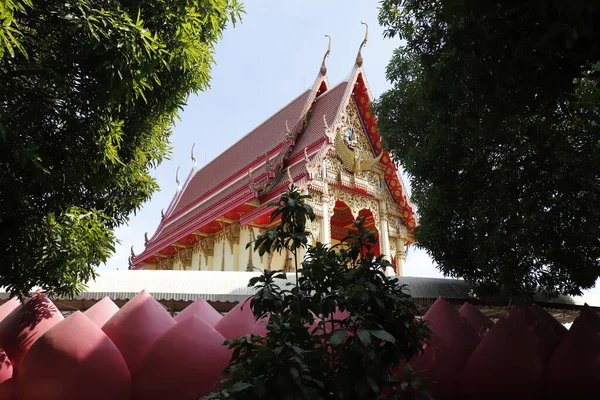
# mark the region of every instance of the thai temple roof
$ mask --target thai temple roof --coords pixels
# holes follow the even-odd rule
[[[154,234],[146,241],[144,251],[140,254],[132,254],[132,269],[141,269],[146,264],[157,264],[161,258],[175,255],[183,248],[193,245],[207,235],[215,234],[236,220],[243,225],[261,226],[267,223],[270,210],[268,203],[275,198],[292,183],[307,182],[313,179],[334,140],[333,126],[339,126],[346,106],[351,101],[355,102],[363,119],[364,126],[374,151],[382,156],[380,160],[391,195],[399,205],[408,230],[412,231],[416,225],[416,216],[392,157],[382,149],[375,117],[370,109],[370,103],[373,99],[364,74],[360,52],[349,76],[337,85],[330,85],[326,75],[325,59],[329,53],[328,49],[314,84],[235,143],[220,155],[203,167],[194,166],[172,200]]]

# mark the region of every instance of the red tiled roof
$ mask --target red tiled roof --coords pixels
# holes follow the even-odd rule
[[[268,151],[272,159],[278,153],[273,151],[281,147],[286,140],[286,120],[291,130],[301,118],[309,105],[308,103],[315,94],[311,90],[307,90],[253,130],[196,173],[187,184],[173,208],[162,222],[146,247],[145,251],[136,258],[136,264],[164,248],[198,227],[204,218],[215,212],[228,210],[220,210],[251,194],[246,174],[248,167],[265,156]],[[252,172],[255,180],[267,171],[263,165]]]
[[[333,120],[337,114],[341,106],[341,102],[347,86],[347,82],[342,82],[331,89],[319,97],[313,106],[311,112],[311,117],[304,132],[300,136],[297,140],[293,150],[290,156],[292,159],[295,155],[303,153],[305,147],[309,147],[318,142],[326,139],[325,130],[323,124],[323,115],[326,115],[329,123],[333,123]]]
[[[301,117],[302,111],[310,94],[310,89],[301,95],[241,139],[207,165],[198,171],[187,186],[178,203],[173,211],[173,215],[175,215],[190,204],[204,196],[242,170],[246,170],[250,164],[260,158],[264,157],[265,153],[275,148],[285,140],[285,125],[286,119],[291,128]]]
[[[305,148],[309,149],[313,146],[326,140],[325,129],[323,125],[323,115],[326,115],[328,122],[332,123],[339,110],[344,93],[347,86],[347,82],[342,82],[331,89],[324,94],[317,98],[311,110],[311,115],[309,120],[305,129],[297,139],[294,147],[288,158],[291,162],[290,174],[294,181],[296,181],[307,173],[303,154]],[[285,187],[288,185],[285,174],[281,174],[281,176],[269,192],[263,195],[264,198],[271,198],[273,194],[280,192]],[[312,160],[315,155],[308,157]],[[296,160],[299,156],[302,156],[297,162]]]

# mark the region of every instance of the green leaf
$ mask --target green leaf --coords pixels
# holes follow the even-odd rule
[[[343,329],[344,330],[337,330],[331,334],[330,338],[330,342],[333,346],[337,346],[340,345],[347,335],[347,330]]]
[[[358,337],[363,344],[367,346],[371,345],[371,336],[368,330],[364,329],[358,329],[357,334]]]
[[[396,343],[396,341],[393,335],[392,335],[388,332],[384,330],[370,330],[369,333],[373,336],[381,340],[394,344]]]

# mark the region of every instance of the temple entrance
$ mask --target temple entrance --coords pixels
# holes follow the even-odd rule
[[[360,210],[357,216],[354,216],[350,208],[342,200],[337,200],[334,207],[334,211],[330,219],[331,233],[331,245],[333,246],[340,243],[340,241],[350,233],[356,231],[352,222],[355,218],[361,217],[365,218],[364,226],[369,230],[375,233],[378,244],[373,245],[369,250],[376,256],[381,254],[380,246],[379,242],[380,238],[379,231],[375,219],[371,210],[367,209]]]
[[[374,232],[377,240],[377,244],[373,245],[370,250],[375,256],[379,256],[381,254],[380,245],[380,236],[378,228],[377,230],[377,225],[373,215],[372,211],[367,209],[363,209],[359,211],[359,216],[365,218],[364,226],[368,230]]]
[[[351,210],[343,201],[337,200],[335,204],[334,211],[330,219],[331,235],[331,246],[339,244],[342,239],[347,236],[349,232],[353,230],[353,226],[352,222],[354,218]]]

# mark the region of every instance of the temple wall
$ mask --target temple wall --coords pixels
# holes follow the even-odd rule
[[[188,251],[185,257],[176,255],[164,258],[160,265],[147,265],[145,269],[152,270],[160,269],[175,270],[218,271],[246,271],[249,262],[254,266],[263,269],[268,267],[270,261],[272,265],[284,266],[285,255],[274,255],[271,260],[267,254],[260,258],[259,253],[246,248],[246,244],[251,241],[260,234],[259,228],[244,227],[240,227],[239,232],[239,239],[235,235],[232,239],[238,241],[231,244],[231,239],[224,234],[220,234],[213,236],[211,245],[204,248],[197,245],[180,251]]]
[[[203,261],[203,255],[197,252],[194,252],[192,256],[192,264],[191,269],[194,270],[201,270],[201,264]]]
[[[238,241],[231,246],[230,241],[225,234],[216,235],[212,237],[212,247],[202,248],[197,245],[183,249],[177,255],[163,258],[161,264],[145,266],[149,270],[161,269],[172,270],[220,271],[231,271],[242,272],[246,271],[249,264],[261,269],[283,269],[290,273],[294,271],[293,253],[284,251],[270,255],[266,254],[260,257],[258,252],[246,248],[246,244],[261,234],[260,228],[240,227]],[[405,253],[403,244],[404,240],[398,228],[394,227],[390,231],[389,237],[390,253],[390,259],[393,258],[398,268],[396,273],[401,274]],[[323,222],[320,217],[308,230],[315,231],[314,235],[321,242],[319,227]],[[298,249],[298,265],[304,260],[305,249]],[[331,238],[331,246],[338,244],[339,240]],[[314,246],[313,236],[308,241]],[[289,258],[287,266],[285,261]]]
[[[3,341],[13,345],[5,347],[0,375],[0,398],[16,400],[40,399],[53,400],[108,399],[122,400],[181,399],[199,399],[211,392],[229,362],[231,354],[224,342],[242,335],[266,333],[265,320],[256,321],[249,307],[237,306],[223,316],[201,297],[174,317],[145,290],[132,298],[121,310],[107,296],[84,313],[76,311],[65,319],[45,293],[38,292],[21,305],[15,298],[0,306],[0,320],[4,333]],[[422,352],[411,360],[411,366],[420,378],[433,378],[428,387],[435,399],[550,399],[598,399],[600,345],[600,316],[587,304],[569,330],[539,306],[514,306],[506,316],[493,321],[471,304],[465,302],[459,310],[441,296],[423,316],[432,331],[432,339]],[[403,361],[394,370],[393,379],[405,379]],[[407,395],[401,388],[391,389],[386,395]]]

